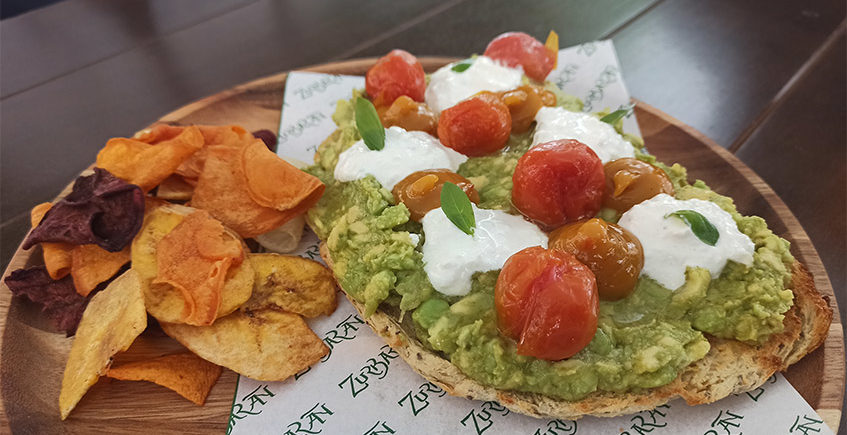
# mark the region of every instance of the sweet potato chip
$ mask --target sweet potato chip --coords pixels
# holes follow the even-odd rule
[[[122,251],[114,252],[107,251],[96,245],[77,245],[72,251],[71,275],[77,292],[85,297],[101,283],[111,278],[126,264],[130,261],[130,246],[125,247]]]
[[[185,180],[181,175],[173,174],[160,183],[156,192],[156,197],[167,200],[174,201],[186,201],[190,200],[194,190],[194,186]]]
[[[147,282],[144,289],[148,312],[160,322],[183,323],[183,314],[186,309],[186,302],[180,290],[170,284]],[[229,269],[221,294],[221,303],[216,318],[220,318],[233,312],[247,301],[252,293],[254,273],[250,264],[244,260],[239,266]]]
[[[337,289],[333,275],[326,267],[315,261],[296,256],[289,256],[274,254],[249,254],[248,259],[255,271],[254,292],[243,308],[254,310],[266,308],[277,308],[308,317],[315,317],[321,315],[330,315],[335,309],[337,305],[336,297]]]
[[[190,352],[184,352],[141,361],[132,362],[109,368],[105,375],[111,378],[129,381],[149,381],[172,390],[181,396],[198,405],[203,405],[208,394],[222,373],[222,367],[205,360]]]
[[[246,180],[239,160],[240,150],[228,147],[216,146],[206,149],[207,156],[205,164],[192,198],[191,205],[206,211],[244,238],[249,238],[269,231],[282,225],[289,218],[284,213],[255,203],[250,196],[246,184]]]
[[[176,126],[165,124],[157,124],[138,132],[133,137],[133,139],[149,144],[154,145],[174,138],[183,132],[185,128],[184,126]]]
[[[145,205],[144,194],[138,186],[126,183],[102,168],[95,168],[92,175],[79,177],[75,182],[71,193],[56,203],[48,210],[39,224],[27,237],[22,245],[25,250],[37,243],[50,242],[62,242],[76,245],[87,244],[95,244],[111,252],[121,251],[130,242],[141,227]]]
[[[55,280],[61,279],[70,273],[71,263],[71,252],[74,246],[66,243],[45,242],[41,243],[44,262],[50,277]],[[31,224],[32,228],[37,227],[46,213],[52,206],[50,202],[45,202],[34,207],[31,211]]]
[[[145,192],[150,190],[176,171],[179,166],[203,146],[203,137],[198,127],[185,127],[178,135],[156,143],[152,145],[136,139],[128,138],[114,138],[109,140],[106,145],[97,155],[96,165],[111,172],[116,176],[130,183],[140,186]]]
[[[173,204],[169,204],[150,211],[145,218],[143,227],[132,244],[132,268],[138,271],[144,288],[145,302],[148,312],[160,322],[179,323],[183,322],[182,315],[185,309],[185,299],[178,289],[166,283],[155,284],[151,282],[156,278],[158,271],[156,252],[159,241],[183,221],[184,217],[196,210],[192,208]],[[250,262],[243,261],[240,265],[228,270],[221,296],[221,305],[216,317],[222,317],[232,312],[248,300],[252,292],[254,274]]]
[[[206,150],[212,146],[223,146],[235,148],[242,148],[254,140],[253,136],[240,126],[198,126],[204,138],[204,147],[199,151],[193,155],[178,168],[177,173],[190,182],[196,182],[202,172],[206,158]]]
[[[252,379],[266,381],[281,381],[299,372],[320,360],[329,350],[323,341],[313,332],[299,315],[271,310],[249,311],[238,310],[232,314],[217,320],[212,326],[202,327],[180,324],[161,324],[163,330],[170,336],[204,359],[225,367]]]
[[[292,213],[292,217],[303,213],[320,199],[325,187],[321,181],[315,177],[298,169],[272,152],[260,141],[256,141],[242,149],[241,156],[242,170],[246,177],[248,191],[252,199],[260,205],[286,212]]]
[[[305,211],[318,200],[325,186],[316,178],[297,169],[271,153],[260,140],[256,140],[242,149],[216,146],[207,149],[207,159],[192,198],[192,206],[203,209],[245,238],[254,237],[272,230]],[[267,187],[264,183],[280,186],[289,183],[305,183],[301,186]],[[262,175],[251,175],[249,184],[246,173],[255,171]],[[263,181],[256,177],[270,177]],[[260,203],[254,199],[259,197]],[[250,193],[254,190],[259,193]]]
[[[83,315],[70,351],[64,373],[59,399],[59,404],[62,421],[66,418],[86,392],[106,370],[113,355],[128,348],[139,334],[146,328],[147,320],[140,280],[136,272],[129,270],[109,284],[107,288],[93,296]]]
[[[162,238],[157,247],[157,259],[158,273],[154,283],[166,283],[180,289],[186,302],[183,317],[184,322],[193,325],[211,325],[216,318],[221,304],[221,295],[227,273],[230,267],[239,265],[244,259],[243,247],[239,240],[228,233],[220,222],[212,218],[207,212],[198,210],[185,217],[174,229]]]

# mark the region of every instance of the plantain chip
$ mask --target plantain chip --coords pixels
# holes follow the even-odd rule
[[[167,283],[179,289],[185,301],[183,316],[184,323],[195,325],[209,325],[213,323],[221,305],[221,295],[228,270],[242,264],[244,257],[244,249],[241,240],[227,231],[220,222],[213,218],[206,211],[198,210],[185,217],[183,221],[161,239],[157,245],[157,259],[158,273],[154,283]]]
[[[138,271],[141,280],[148,312],[160,322],[175,323],[182,323],[185,306],[185,298],[179,290],[170,284],[153,282],[158,273],[157,260],[157,244],[184,220],[187,215],[196,210],[192,208],[174,204],[168,204],[154,209],[146,215],[142,227],[132,244],[132,268]],[[250,298],[253,290],[254,272],[248,261],[242,261],[240,265],[227,271],[221,295],[221,303],[217,314],[218,318],[230,314]]]
[[[109,368],[105,375],[111,378],[129,381],[149,381],[172,390],[197,405],[203,405],[208,394],[222,373],[222,367],[205,360],[190,352],[183,352],[140,361],[132,362]]]
[[[128,348],[139,334],[146,328],[147,319],[140,279],[135,271],[129,270],[109,284],[107,288],[93,296],[84,312],[71,347],[64,373],[59,399],[59,404],[62,420],[64,420],[91,386],[95,384],[110,363],[113,355]]]
[[[156,197],[162,199],[172,201],[189,201],[192,196],[194,187],[180,175],[173,174],[160,183],[156,191]]]
[[[269,381],[281,381],[301,371],[320,360],[329,350],[325,343],[313,332],[300,315],[272,310],[248,311],[239,310],[229,315],[219,319],[212,326],[196,326],[181,324],[161,323],[164,332],[204,359],[216,364],[226,367],[240,374],[256,380]]]
[[[251,254],[247,257],[255,272],[253,295],[244,305],[245,309],[256,310],[266,308],[277,308],[311,318],[321,315],[329,315],[336,309],[337,303],[336,297],[337,289],[333,275],[325,266],[315,261],[300,257],[268,253],[264,254]]]

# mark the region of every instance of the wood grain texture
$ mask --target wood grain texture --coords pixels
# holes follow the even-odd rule
[[[769,104],[797,71],[845,18],[845,2],[838,0],[813,0],[802,2],[775,0],[766,2],[722,0],[707,1],[680,0],[662,2],[648,13],[616,33],[613,38],[627,86],[632,93],[702,131],[720,145],[728,148]]]
[[[0,285],[0,392],[3,423],[20,433],[109,433],[133,427],[153,428],[160,433],[201,433],[225,430],[237,379],[233,372],[226,370],[203,407],[196,406],[166,389],[142,382],[101,381],[93,387],[65,423],[59,421],[57,399],[66,355],[72,340],[52,331],[32,305],[11,297],[6,285]],[[740,212],[764,216],[774,231],[791,241],[793,254],[808,267],[814,276],[816,285],[835,308],[834,295],[820,260],[806,233],[782,201],[765,182],[728,152],[700,133],[655,108],[640,102],[635,110],[648,148],[663,161],[680,163],[688,167],[690,178],[703,178],[717,191],[734,196]],[[193,103],[162,117],[160,121],[179,124],[202,123],[237,123],[249,129],[277,129],[286,74],[278,74],[240,86]],[[844,382],[844,352],[840,321],[837,313],[825,345],[791,368],[785,376],[835,429],[841,412]],[[133,360],[143,356],[170,353],[181,347],[155,328],[150,328],[120,360]],[[309,71],[345,74],[362,74],[375,60],[362,59],[311,67]],[[40,251],[36,248],[29,251],[18,250],[3,276],[18,268],[40,263]],[[425,68],[431,71],[450,60],[446,58],[420,58]]]
[[[94,0],[63,1],[52,7],[42,9],[3,21],[0,49],[3,53],[3,60],[0,69],[3,79],[0,83],[0,97],[5,97],[141,45],[146,44],[157,38],[179,31],[246,5],[257,0],[189,0],[177,2],[166,0],[126,0],[119,2],[106,2]]]
[[[735,154],[765,180],[770,181],[778,195],[791,207],[794,214],[805,226],[828,270],[834,289],[841,289],[840,297],[847,295],[847,234],[845,225],[833,225],[834,216],[847,216],[847,122],[847,106],[844,101],[847,90],[847,37],[843,24],[840,35],[822,55],[818,63],[810,67],[808,74],[801,78],[771,115]],[[845,304],[842,302],[840,316],[845,319]],[[789,182],[784,182],[787,176],[791,173]]]

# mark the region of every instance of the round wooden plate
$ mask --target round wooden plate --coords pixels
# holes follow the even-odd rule
[[[72,340],[50,330],[35,306],[14,298],[4,284],[0,288],[0,384],[2,388],[1,414],[6,426],[16,433],[113,433],[133,428],[161,433],[225,432],[238,376],[226,369],[202,408],[190,403],[169,390],[146,382],[110,381],[104,378],[89,391],[66,421],[59,420],[58,397],[66,356]],[[766,183],[730,153],[694,129],[648,105],[638,101],[636,115],[648,149],[662,161],[680,163],[687,167],[690,179],[704,179],[716,191],[733,196],[740,212],[764,217],[774,231],[791,242],[792,252],[813,274],[818,290],[828,297],[835,314],[828,338],[823,346],[789,369],[785,376],[836,432],[844,391],[844,350],[841,325],[832,288],[818,255],[802,227],[783,202]],[[286,74],[282,73],[248,83],[185,106],[163,117],[160,121],[175,124],[240,124],[250,131],[261,129],[278,130]],[[121,362],[162,354],[163,346],[175,349],[181,347],[154,328],[149,328],[127,352],[116,357]],[[376,59],[362,59],[320,65],[305,70],[325,73],[363,75]],[[39,248],[26,251],[19,248],[4,274],[42,262]],[[445,58],[420,58],[425,69],[430,72],[455,59]]]

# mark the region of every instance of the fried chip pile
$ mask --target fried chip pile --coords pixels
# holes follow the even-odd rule
[[[213,325],[205,327],[180,324],[161,324],[163,330],[170,336],[204,359],[225,367],[253,379],[265,381],[281,381],[303,370],[318,361],[329,352],[328,347],[308,326],[300,315],[272,310],[244,311],[239,310],[216,321]]]
[[[113,355],[128,348],[147,326],[147,318],[140,281],[136,272],[129,270],[113,281],[107,288],[93,296],[84,312],[71,347],[64,373],[59,399],[61,418],[64,420],[91,386],[96,383],[110,363]]]
[[[146,360],[123,364],[108,369],[106,376],[114,379],[130,381],[149,381],[172,390],[181,396],[198,405],[203,405],[210,391],[222,373],[222,367],[205,360],[190,352],[183,352]]]
[[[315,261],[300,257],[274,254],[249,254],[248,259],[255,272],[255,282],[253,294],[244,306],[245,309],[256,310],[267,308],[275,308],[309,317],[316,317],[320,315],[330,315],[336,309],[337,303],[336,297],[337,289],[332,273],[323,265]]]
[[[251,144],[239,149],[233,147],[219,146],[209,147],[206,152],[206,160],[192,198],[192,206],[206,210],[244,238],[254,237],[272,230],[304,212],[318,201],[325,187],[316,177],[301,171],[269,151],[262,141],[254,140]]]
[[[187,127],[178,132],[175,129],[160,125],[155,127],[148,135],[144,137],[147,141],[130,138],[114,138],[109,140],[106,145],[97,155],[96,166],[110,171],[117,177],[131,183],[139,186],[146,192],[157,186],[177,170],[183,163],[203,146],[204,140],[199,128],[195,126]]]
[[[31,210],[32,230],[22,246],[27,249],[40,243],[45,265],[15,271],[4,280],[11,291],[40,305],[44,314],[69,335],[76,332],[65,369],[59,400],[63,421],[101,375],[120,380],[143,380],[169,388],[196,404],[202,405],[225,367],[257,380],[281,381],[315,364],[330,351],[302,318],[328,315],[335,311],[337,287],[333,276],[322,264],[298,257],[269,254],[249,254],[249,245],[242,238],[257,237],[275,250],[295,249],[305,225],[303,214],[320,199],[325,187],[320,181],[275,155],[276,134],[264,129],[252,134],[239,126],[187,126],[156,125],[129,138],[112,138],[98,154],[93,174],[77,178],[70,194],[57,202],[40,204]],[[126,363],[109,369],[115,354],[126,351],[147,326],[147,314],[154,316],[165,333],[192,351]],[[187,206],[168,201],[191,201]],[[168,352],[155,348],[154,356]]]
[[[187,216],[170,232],[162,238],[157,247],[157,257],[158,273],[154,283],[168,283],[181,291],[185,300],[183,319],[187,323],[193,325],[211,325],[216,318],[221,304],[221,294],[229,268],[240,265],[245,255],[240,241],[228,233],[220,222],[214,219],[205,211],[195,211]]]
[[[77,292],[82,296],[86,296],[100,284],[113,277],[124,265],[130,261],[130,250],[128,244],[123,250],[116,252],[109,252],[98,246],[91,244],[74,246],[66,243],[55,243],[46,242],[41,243],[45,265],[52,279],[60,279],[70,273]],[[31,214],[31,222],[33,227],[37,226],[45,214],[52,207],[51,203],[42,203],[32,209]]]
[[[84,244],[95,244],[110,252],[120,251],[131,241],[140,228],[144,211],[144,194],[138,186],[126,183],[103,169],[95,167],[93,175],[79,177],[75,182],[71,193],[51,207],[23,243],[23,248],[28,249],[37,243],[50,242],[59,242],[77,245]]]

